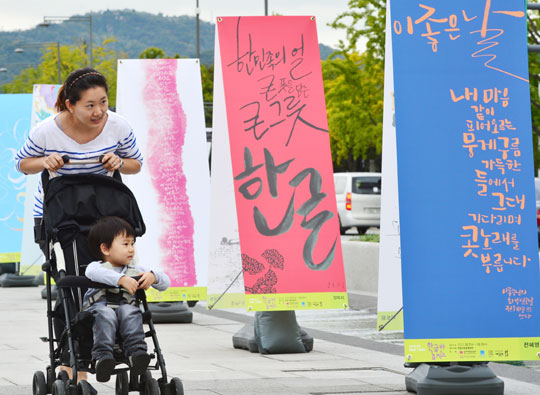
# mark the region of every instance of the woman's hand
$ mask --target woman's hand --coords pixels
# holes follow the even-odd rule
[[[65,164],[62,158],[62,156],[57,153],[55,153],[49,156],[43,157],[43,168],[52,172],[56,172],[58,169],[62,168]]]
[[[104,168],[108,171],[114,171],[120,169],[123,165],[123,159],[113,153],[108,153],[103,156],[102,161]]]

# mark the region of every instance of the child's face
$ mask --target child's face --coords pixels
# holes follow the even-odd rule
[[[121,234],[116,236],[113,241],[109,249],[102,243],[102,252],[106,261],[110,262],[113,266],[125,266],[130,264],[134,257],[135,252],[134,245],[134,238],[130,236],[126,236],[125,234]]]

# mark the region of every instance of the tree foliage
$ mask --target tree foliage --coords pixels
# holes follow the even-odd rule
[[[42,52],[41,63],[35,67],[28,67],[15,77],[12,82],[2,85],[2,93],[32,93],[34,84],[58,84],[57,57],[57,52],[56,47],[43,47]],[[115,40],[112,37],[104,40],[100,46],[93,46],[93,62],[94,68],[100,72],[106,77],[109,87],[109,103],[114,108],[116,96],[117,54],[106,47]],[[71,72],[79,68],[88,66],[88,58],[82,46],[76,45],[60,46],[61,74],[61,78],[63,82]]]
[[[540,53],[529,53],[529,66],[530,86],[531,108],[531,113],[533,133],[532,133],[535,175],[540,166],[540,153],[538,145],[538,141],[540,133],[540,93],[538,87],[540,83]],[[529,11],[527,19],[528,19],[528,44],[540,45],[540,13],[537,11]]]
[[[214,65],[208,66],[201,64],[201,78],[203,94],[203,97],[205,116],[206,127],[212,127],[212,115],[213,95]]]
[[[330,133],[334,163],[337,168],[356,170],[355,163],[357,158],[372,159],[380,155],[382,135],[383,86],[386,12],[386,0],[349,0],[348,10],[340,15],[329,25],[335,29],[345,29],[347,42],[340,42],[339,52],[334,54],[334,58],[323,62],[323,74],[325,78],[325,86]],[[538,141],[540,134],[540,93],[538,88],[540,83],[540,53],[529,53],[529,65],[533,147],[535,172],[540,166],[540,152],[538,148]],[[540,13],[536,11],[528,11],[528,44],[540,45]],[[358,57],[359,45],[365,45],[365,51]],[[340,60],[336,55],[341,55]]]
[[[207,66],[201,63],[200,65],[202,89],[204,105],[205,121],[207,127],[211,127],[212,123],[212,113],[213,91],[213,65]],[[155,47],[149,47],[142,52],[139,56],[140,59],[153,59],[176,58],[181,58],[177,53],[174,57],[166,56],[165,52],[163,49]]]
[[[339,15],[329,26],[338,29],[345,29],[348,43],[340,42],[340,49],[346,51],[352,51],[357,50],[359,41],[366,42],[366,56],[384,60],[385,38],[386,8],[386,0],[349,0],[348,6],[349,10]]]
[[[382,66],[381,62],[373,64],[368,72],[365,63],[367,54],[343,53],[343,58],[335,58],[323,62],[323,74],[324,78],[331,146],[335,168],[352,171],[357,170],[364,170],[357,163],[357,158],[370,159],[380,158],[382,150],[382,141],[383,81],[384,73],[383,69],[377,69],[377,65]]]
[[[153,47],[149,47],[142,51],[140,55],[139,54],[139,59],[161,59],[165,58],[165,51],[160,48]]]
[[[337,29],[346,29],[347,43],[340,41],[340,50],[322,64],[332,153],[335,169],[352,171],[359,170],[367,170],[366,160],[375,160],[380,164],[382,149],[382,123],[383,113],[385,17],[386,13],[385,0],[349,0],[349,9],[335,19],[331,26]],[[359,44],[365,42],[366,50],[359,55]]]

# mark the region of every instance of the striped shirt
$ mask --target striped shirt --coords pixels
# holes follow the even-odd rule
[[[21,171],[20,164],[21,159],[49,156],[54,153],[61,155],[67,155],[73,159],[95,159],[104,154],[111,152],[122,158],[130,158],[138,160],[142,167],[143,157],[137,146],[135,136],[131,127],[123,117],[108,110],[108,117],[101,133],[91,141],[84,144],[80,144],[69,137],[60,129],[55,120],[58,114],[53,115],[38,123],[31,131],[23,146],[18,152],[15,158],[17,171]],[[57,175],[75,174],[82,173],[100,174],[107,175],[107,171],[102,164],[86,164],[72,165],[68,164],[56,171]],[[38,217],[43,217],[43,192],[40,178],[38,187],[34,197],[33,216]]]

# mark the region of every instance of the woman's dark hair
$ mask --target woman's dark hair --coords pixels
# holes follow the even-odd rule
[[[121,218],[112,216],[108,217],[103,217],[94,224],[90,230],[88,237],[88,244],[91,254],[97,259],[103,259],[103,257],[100,246],[103,243],[110,248],[115,237],[120,235],[135,238],[135,233],[133,227],[128,222]]]
[[[82,93],[88,89],[96,87],[103,87],[107,93],[108,91],[108,86],[105,77],[95,69],[87,67],[75,70],[68,76],[59,90],[57,100],[55,106],[58,112],[68,109],[65,103],[68,99],[71,104],[75,104],[81,97]]]

